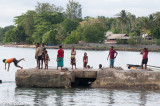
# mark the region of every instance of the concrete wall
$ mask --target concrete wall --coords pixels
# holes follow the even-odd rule
[[[16,72],[16,83],[18,87],[45,87],[45,88],[49,87],[60,88],[60,87],[65,88],[71,88],[71,83],[76,83],[76,78],[80,79],[84,79],[84,81],[91,81],[88,79],[95,79],[93,80],[94,81],[91,85],[91,87],[96,88],[114,88],[119,89],[123,88],[132,89],[160,89],[160,72],[153,71],[137,70],[121,70],[111,69],[99,70],[95,70],[89,69],[91,70],[85,69],[81,70],[77,70],[63,71],[65,72],[54,70],[55,69],[46,70],[26,69],[25,70],[21,70]]]
[[[16,85],[19,87],[47,87],[45,88],[49,87],[53,87],[56,88],[56,87],[60,88],[61,87],[70,88],[71,86],[71,81],[72,77],[71,72],[62,72],[55,70],[44,70],[28,69],[24,69],[26,70],[21,70],[16,72]]]
[[[91,87],[98,88],[126,88],[137,89],[135,88],[142,89],[160,89],[160,72],[149,71],[139,70],[131,70],[127,71],[123,70],[113,70],[110,69],[106,70],[102,70],[97,73],[97,79],[96,81],[92,83]]]

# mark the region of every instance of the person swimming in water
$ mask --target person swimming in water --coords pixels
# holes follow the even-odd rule
[[[9,71],[10,66],[10,62],[11,64],[13,61],[15,66],[20,68],[23,69],[23,67],[19,66],[18,63],[23,60],[25,61],[24,58],[23,58],[19,60],[18,60],[15,58],[12,58],[8,59],[3,59],[3,61],[5,64],[5,71],[6,69],[6,65],[8,62],[8,70],[6,71]]]

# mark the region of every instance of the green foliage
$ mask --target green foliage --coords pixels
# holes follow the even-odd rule
[[[12,29],[16,26],[11,25],[9,26],[7,26],[3,28],[0,28],[0,41],[2,41],[4,36],[5,36],[5,33],[11,29]]]
[[[80,42],[81,38],[81,32],[74,30],[76,31],[72,31],[70,36],[67,37],[64,42],[66,44],[77,44],[79,40]]]
[[[136,42],[134,38],[130,38],[128,41],[128,44],[133,45],[137,44],[136,43]]]
[[[160,46],[160,39],[157,39],[157,40],[156,44]]]
[[[81,13],[82,9],[80,4],[78,4],[80,3],[73,0],[69,0],[69,4],[68,2],[66,12],[68,18],[71,19],[81,19],[82,17],[82,11]]]
[[[122,44],[122,43],[121,39],[118,39],[116,40],[117,44]]]
[[[36,12],[34,11],[27,11],[25,15],[24,14],[23,25],[25,30],[25,34],[30,37],[30,35],[31,37],[34,31],[34,24],[35,26],[34,22],[35,20],[34,19],[36,15]]]
[[[117,39],[116,42],[118,44],[128,44],[127,40],[125,40]]]
[[[13,29],[11,29],[6,32],[4,37],[3,40],[4,43],[11,42],[12,42],[15,35],[15,33]]]
[[[42,42],[46,44],[56,44],[57,42],[55,38],[56,32],[56,30],[52,30],[47,32],[43,35],[42,40]]]
[[[153,37],[159,39],[160,37],[160,28],[156,27],[151,31],[151,35],[155,36]]]
[[[90,25],[84,29],[83,33],[84,39],[85,42],[92,43],[103,43],[104,41],[104,28],[99,24],[93,24],[95,25]]]
[[[16,16],[14,20],[15,24],[15,26],[8,26],[4,28],[0,28],[0,41],[2,41],[6,43],[9,42],[24,42],[28,44],[32,44],[44,42],[47,44],[55,44],[64,43],[71,44],[76,43],[79,41],[84,41],[87,43],[103,43],[105,39],[104,35],[106,31],[111,31],[118,34],[122,33],[130,35],[132,38],[128,40],[128,42],[120,40],[116,40],[118,44],[127,44],[125,43],[134,44],[153,44],[156,42],[152,41],[154,42],[147,40],[142,40],[140,36],[143,34],[149,34],[152,38],[159,39],[160,39],[160,12],[155,13],[150,15],[146,17],[141,17],[135,18],[137,17],[133,14],[124,10],[120,11],[121,12],[117,14],[118,17],[111,18],[107,18],[103,16],[98,16],[97,18],[93,18],[89,16],[88,16],[83,19],[82,18],[82,8],[80,3],[73,0],[69,0],[66,10],[62,12],[63,8],[59,6],[55,6],[54,4],[44,3],[39,3],[39,1],[35,7],[35,10],[29,11],[19,16]],[[159,40],[157,40],[157,44],[159,44]]]
[[[79,21],[75,19],[70,20],[72,19],[65,19],[62,23],[63,28],[64,26],[65,31],[67,31],[67,33],[71,33],[71,31],[75,30],[79,24]]]
[[[47,12],[62,12],[63,8],[60,6],[56,6],[53,4],[45,3],[41,3],[37,2],[37,6],[36,4],[35,8],[36,6],[35,11],[39,14],[41,14]]]

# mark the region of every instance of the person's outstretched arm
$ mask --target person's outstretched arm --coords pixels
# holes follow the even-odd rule
[[[109,52],[107,59],[108,61],[108,59],[110,55],[110,54]]]
[[[8,70],[9,72],[10,64],[10,63],[8,63]]]
[[[6,69],[6,62],[5,64],[5,71]]]

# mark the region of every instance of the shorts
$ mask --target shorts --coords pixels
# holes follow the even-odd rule
[[[45,55],[46,54],[42,53],[42,58],[40,59],[45,60]]]
[[[114,59],[110,59],[110,66],[113,67],[114,67]]]
[[[38,60],[42,60],[42,56],[38,56]]]
[[[148,58],[142,60],[142,64],[147,64],[148,62]]]
[[[76,59],[75,58],[71,58],[71,65],[76,65]]]
[[[87,62],[84,62],[84,67],[87,67]]]
[[[19,61],[14,58],[13,61],[15,66],[17,66],[18,62]]]

